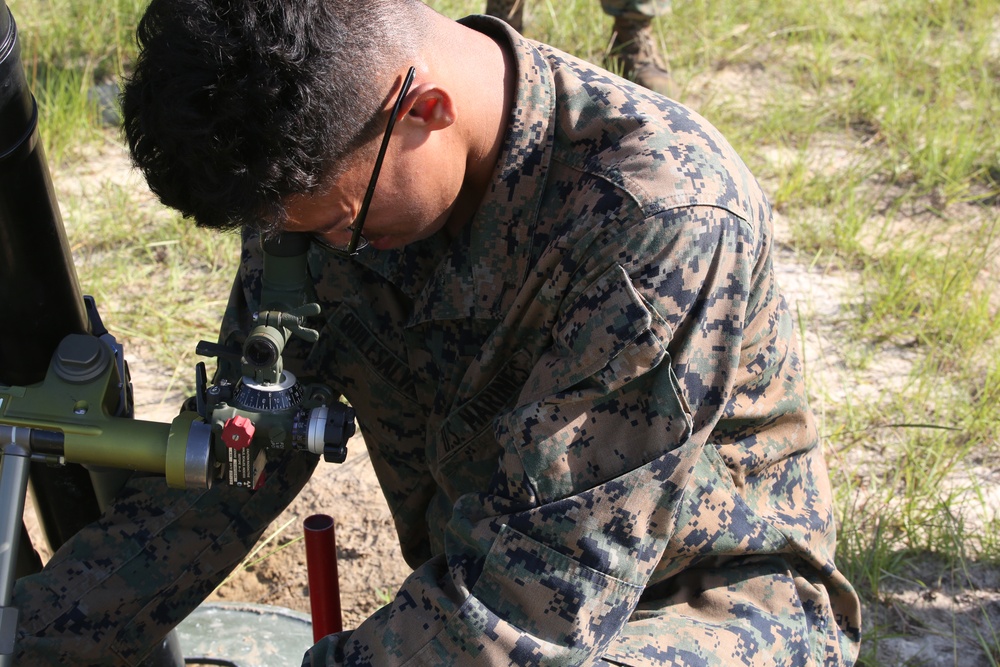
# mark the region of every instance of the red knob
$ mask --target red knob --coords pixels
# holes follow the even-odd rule
[[[222,432],[223,441],[228,448],[240,450],[249,446],[255,431],[255,426],[249,418],[237,415],[231,418],[225,422]]]

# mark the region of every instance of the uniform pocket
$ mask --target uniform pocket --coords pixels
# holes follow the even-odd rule
[[[643,589],[604,574],[553,550],[505,524],[487,555],[482,573],[472,588],[469,597],[437,636],[407,664],[418,665],[456,664],[527,664],[552,665],[579,664],[595,653],[600,653],[620,631]]]

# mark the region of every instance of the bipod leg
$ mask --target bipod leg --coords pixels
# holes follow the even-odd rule
[[[12,667],[18,615],[16,608],[11,605],[16,574],[16,564],[29,471],[30,451],[27,442],[29,431],[23,428],[0,426],[0,667]]]

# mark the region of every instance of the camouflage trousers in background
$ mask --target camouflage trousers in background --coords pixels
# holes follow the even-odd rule
[[[212,592],[243,559],[267,527],[297,495],[315,468],[317,456],[295,452],[268,463],[266,483],[254,493],[221,483],[206,491],[168,489],[163,477],[133,476],[102,516],[75,535],[59,549],[41,572],[17,579],[12,602],[19,612],[14,666],[64,665],[68,667],[133,667]],[[291,665],[299,656],[289,656]]]
[[[671,5],[670,0],[651,0],[647,1],[627,0],[601,0],[602,9],[607,15],[615,17],[622,16],[635,19],[652,18],[665,14],[669,10]]]
[[[645,1],[633,0],[601,0],[602,9],[608,15],[614,17],[622,16],[639,20],[646,18],[651,19],[664,14],[670,9],[671,4],[670,0],[649,0]],[[529,0],[488,0],[486,12],[495,16],[512,16],[516,5],[525,4]]]

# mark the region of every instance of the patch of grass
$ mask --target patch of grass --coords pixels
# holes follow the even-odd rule
[[[373,589],[375,597],[378,602],[380,607],[382,607],[392,602],[395,597],[395,590],[390,588],[378,586]]]
[[[105,225],[98,224],[80,237],[93,236],[93,245],[81,240],[76,256],[81,282],[96,299],[106,325],[144,349],[146,353],[179,378],[177,388],[189,392],[193,389],[195,363],[202,360],[193,354],[198,341],[215,339],[230,291],[239,254],[239,235],[190,230],[192,223],[175,214],[152,216],[134,211],[128,218],[130,226],[123,233],[121,222],[111,224],[114,229],[104,231]]]
[[[241,562],[214,590],[218,591],[232,581],[242,572],[250,569],[275,554],[305,539],[304,534],[294,537],[282,536],[292,523],[298,521],[300,517],[292,516],[279,526],[267,537],[260,540]],[[276,546],[268,548],[270,544],[279,537],[283,538]],[[268,549],[266,553],[261,554],[266,548]]]
[[[17,22],[27,69],[32,73],[79,71],[89,72],[98,80],[120,74],[123,64],[135,55],[135,27],[147,3],[145,0],[107,0],[83,2],[76,0],[12,0],[8,4]]]
[[[87,1],[65,0],[16,0],[7,3],[17,23],[22,57],[29,85],[38,101],[42,135],[49,158],[58,164],[67,159],[86,159],[80,148],[101,142],[98,102],[94,96],[95,85],[115,80],[135,54],[135,26],[147,3],[142,0],[115,0]]]

